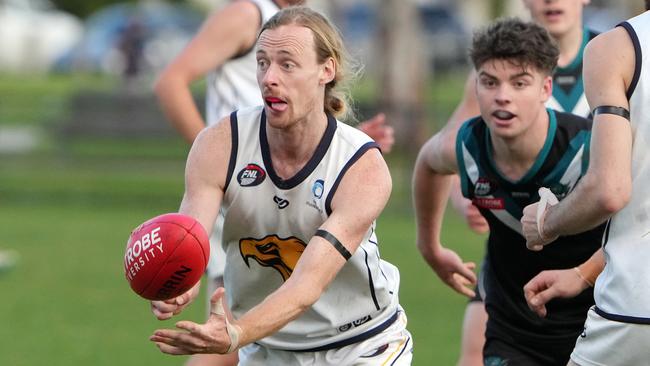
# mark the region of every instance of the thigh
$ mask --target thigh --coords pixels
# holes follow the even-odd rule
[[[479,300],[469,302],[466,308],[463,323],[462,331],[461,352],[460,359],[458,363],[459,366],[483,366],[483,349],[485,341],[485,334],[486,324],[488,317],[483,302]]]

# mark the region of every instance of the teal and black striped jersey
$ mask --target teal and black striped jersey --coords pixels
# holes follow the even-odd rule
[[[585,28],[583,32],[583,40],[579,52],[571,63],[564,67],[558,67],[554,70],[553,77],[553,89],[551,98],[547,101],[546,106],[559,111],[575,114],[582,117],[590,118],[591,112],[585,96],[582,75],[583,54],[586,44],[592,39],[596,37],[598,33],[592,31]]]
[[[548,313],[547,318],[540,318],[527,307],[523,292],[523,286],[542,270],[571,268],[584,262],[600,247],[603,227],[573,236],[562,237],[539,252],[528,251],[521,230],[520,221],[524,207],[539,200],[538,191],[539,187],[549,187],[561,201],[574,187],[587,170],[591,122],[579,116],[547,109],[549,117],[549,128],[545,143],[534,164],[524,176],[517,181],[513,181],[503,176],[496,167],[493,157],[490,131],[480,116],[469,120],[460,128],[456,143],[456,151],[463,195],[472,200],[489,223],[490,232],[484,269],[485,303],[489,318],[486,336],[513,337],[523,343],[532,342],[553,343],[571,342],[569,352],[582,328],[588,308],[593,304],[592,291],[586,291],[576,298],[565,300],[554,300],[547,305]]]

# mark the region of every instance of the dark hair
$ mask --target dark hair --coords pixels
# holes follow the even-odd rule
[[[325,86],[325,111],[342,120],[353,115],[350,108],[350,99],[347,84],[354,80],[360,70],[348,54],[338,29],[323,15],[305,6],[292,6],[279,11],[263,25],[259,33],[260,36],[265,30],[274,29],[284,25],[289,25],[293,24],[305,27],[311,30],[314,37],[315,49],[319,63],[323,63],[330,57],[335,61],[335,78]]]
[[[544,28],[532,22],[525,22],[516,18],[507,18],[498,20],[487,27],[475,32],[470,52],[470,57],[477,71],[485,62],[492,60],[507,60],[523,67],[531,65],[550,76],[558,61],[559,51],[555,43]]]

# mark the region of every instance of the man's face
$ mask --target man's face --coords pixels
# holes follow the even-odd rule
[[[328,59],[322,65],[318,63],[313,34],[310,29],[296,25],[285,25],[274,29],[266,30],[261,34],[257,44],[257,79],[265,104],[267,120],[272,127],[281,128],[291,125],[315,112],[323,112],[325,85],[334,78],[334,65],[332,59]]]
[[[552,78],[531,66],[518,65],[509,60],[496,59],[485,62],[477,71],[477,79],[476,92],[482,118],[487,124],[492,134],[504,139],[510,139],[518,137],[525,133],[532,124],[539,118],[541,113],[546,113],[544,104],[550,96],[552,89]]]
[[[576,27],[582,27],[582,15],[583,7],[588,4],[590,0],[524,0],[524,3],[529,10],[533,20],[542,26],[555,38],[559,38]]]

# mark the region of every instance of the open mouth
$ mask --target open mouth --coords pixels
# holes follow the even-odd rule
[[[544,13],[545,16],[548,17],[555,17],[559,16],[563,14],[563,11],[561,10],[546,10]]]
[[[267,97],[263,100],[265,100],[266,105],[274,111],[280,112],[285,110],[288,106],[287,102],[279,98],[275,97]]]
[[[512,113],[504,110],[498,110],[492,113],[492,115],[498,119],[503,120],[509,120],[515,117],[515,114]]]

